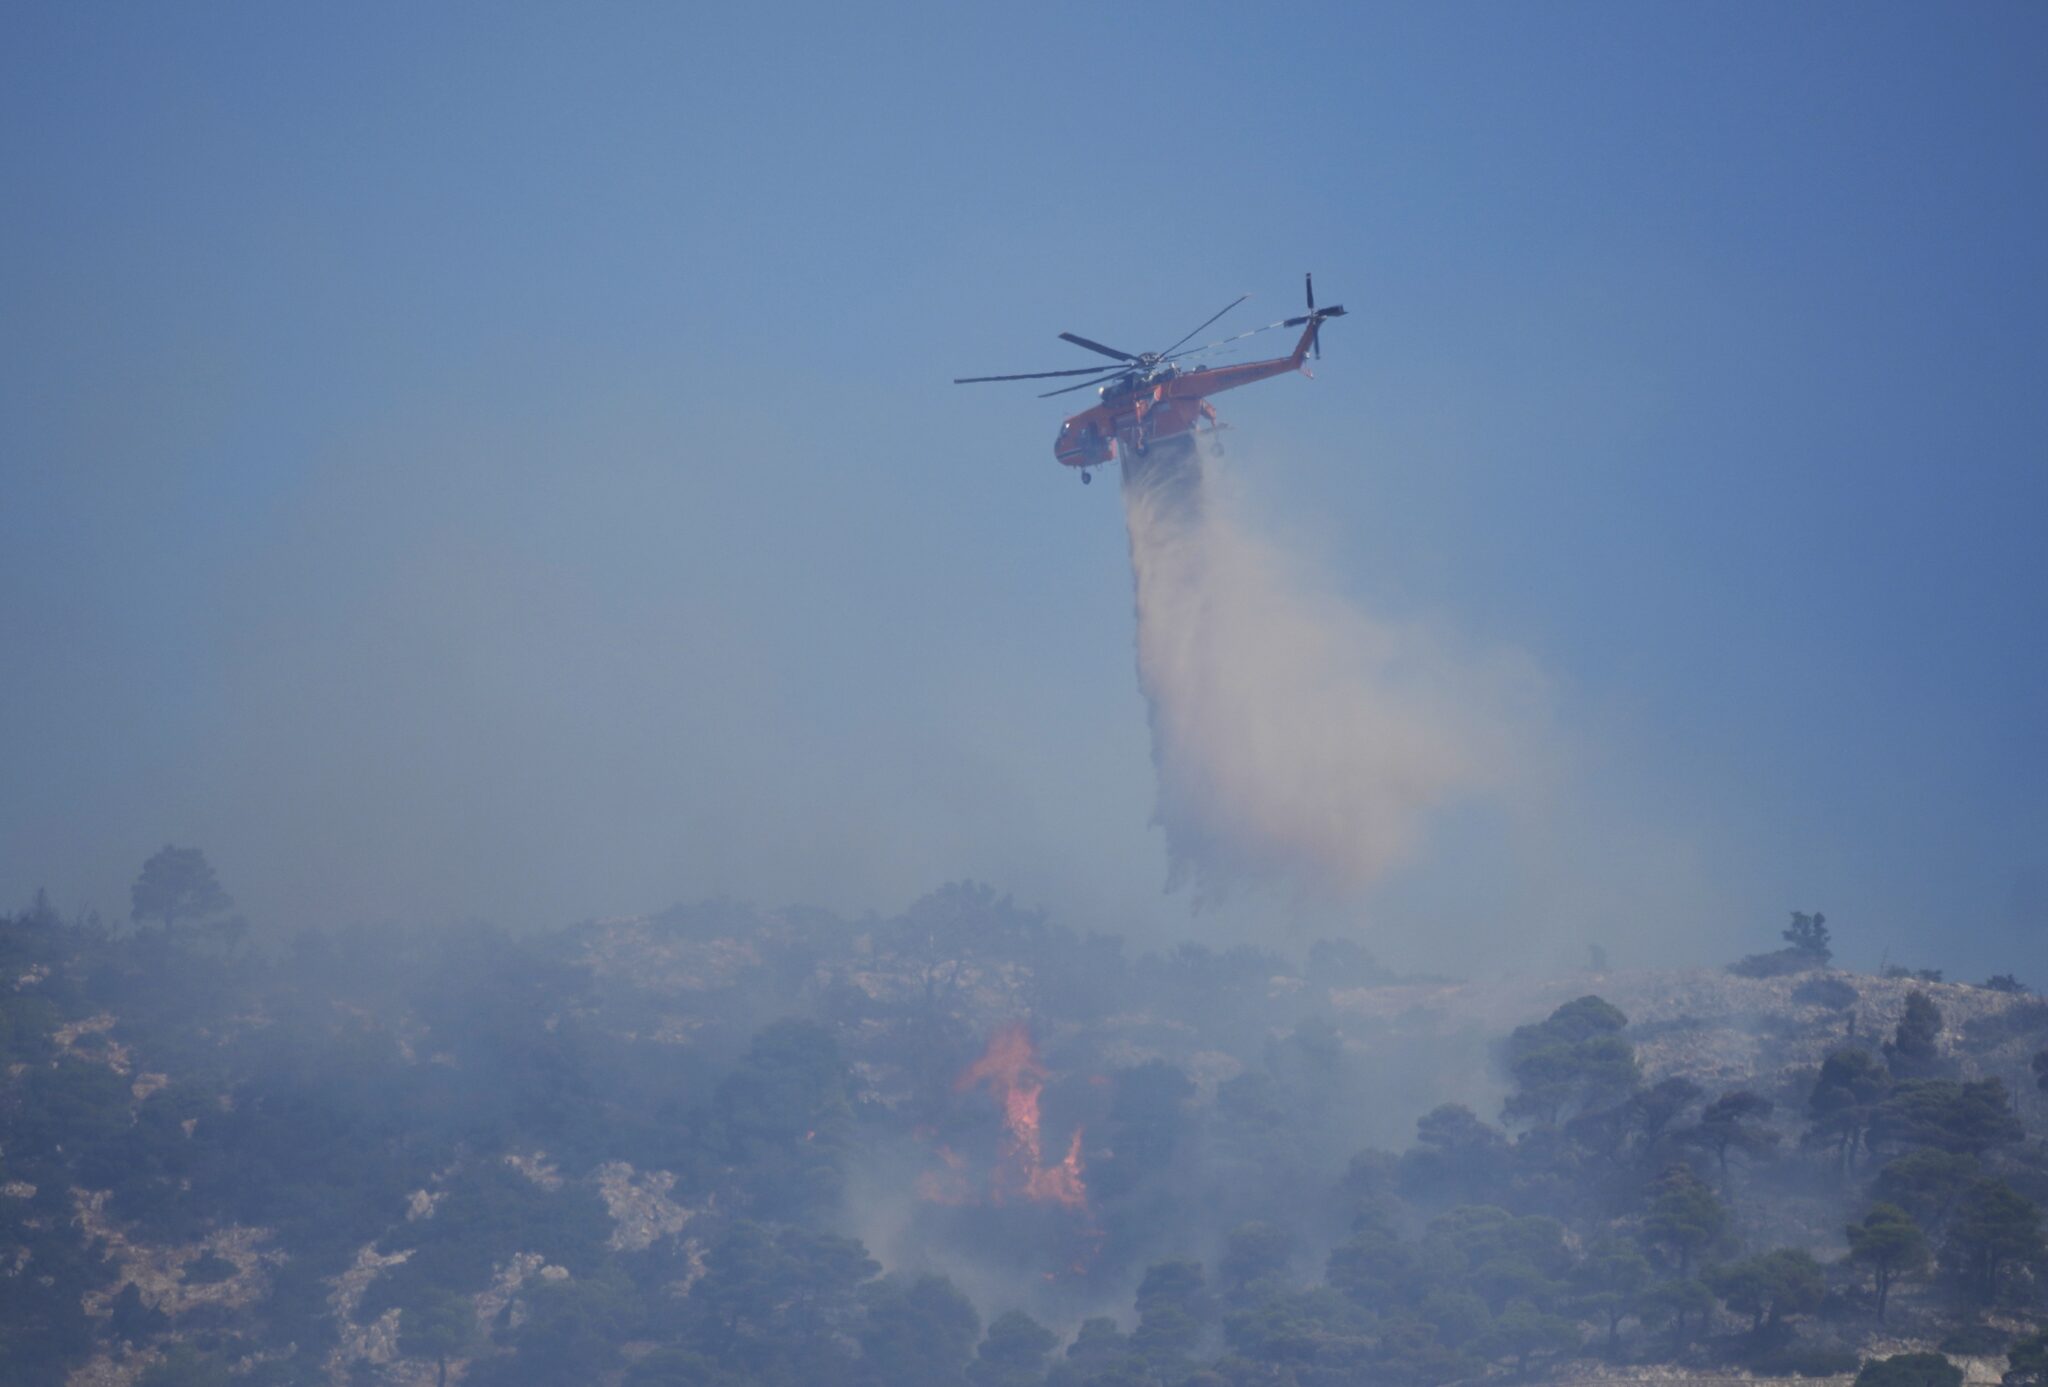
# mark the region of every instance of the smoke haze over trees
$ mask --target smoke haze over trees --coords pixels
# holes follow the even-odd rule
[[[309,933],[262,951],[174,922],[115,931],[37,906],[0,922],[0,1041],[6,1049],[0,1250],[18,1270],[0,1312],[0,1361],[14,1380],[51,1380],[90,1362],[153,1382],[378,1383],[886,1384],[1438,1384],[1676,1363],[1700,1371],[1904,1373],[1873,1344],[2031,1364],[2048,1260],[2038,1054],[2048,1053],[2048,1006],[2012,989],[1825,973],[1840,995],[1801,1001],[1815,978],[1644,971],[1485,984],[1397,977],[1352,943],[1325,940],[1300,954],[1195,946],[1139,953],[960,883],[884,919],[714,903],[521,937],[493,929]]]

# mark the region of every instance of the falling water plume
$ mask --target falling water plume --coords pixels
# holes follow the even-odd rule
[[[1512,759],[1501,719],[1483,710],[1493,678],[1475,663],[1458,659],[1418,629],[1381,621],[1302,582],[1277,547],[1248,529],[1197,443],[1181,439],[1123,459],[1122,485],[1135,586],[1138,675],[1148,705],[1158,786],[1155,819],[1164,831],[1169,859],[1168,890],[1189,886],[1199,906],[1242,882],[1285,881],[1301,889],[1347,892],[1366,886],[1415,853],[1431,812],[1499,778]]]

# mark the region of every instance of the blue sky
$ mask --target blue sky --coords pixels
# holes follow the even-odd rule
[[[260,925],[481,916],[534,924],[717,894],[888,911],[946,878],[975,876],[1085,925],[1280,938],[1342,919],[1393,958],[1426,956],[1415,938],[1541,937],[1546,960],[1598,939],[1621,962],[1765,948],[1788,909],[1826,909],[1850,956],[2048,977],[2047,393],[2048,19],[2036,6],[1809,5],[1301,7],[79,7],[16,8],[0,48],[0,521],[0,631],[15,659],[0,692],[0,894],[122,913],[134,867],[163,841],[200,844]],[[1199,921],[1165,898],[1115,488],[1082,489],[1049,456],[1061,409],[1022,386],[951,387],[953,375],[1086,364],[1055,333],[1157,347],[1247,289],[1246,323],[1291,312],[1304,268],[1348,307],[1313,384],[1285,378],[1225,399],[1239,479],[1267,522],[1347,601],[1540,671],[1556,774],[1550,843],[1475,813],[1446,820],[1432,852],[1363,903],[1248,901]]]

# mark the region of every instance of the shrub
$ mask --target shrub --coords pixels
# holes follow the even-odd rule
[[[1857,1374],[1854,1387],[1961,1387],[1964,1373],[1940,1353],[1915,1352],[1866,1361]]]
[[[1989,1324],[1976,1322],[1961,1325],[1938,1344],[1941,1353],[1978,1357],[2005,1354],[2012,1341],[2012,1335]]]
[[[1748,1367],[1760,1376],[1792,1376],[1814,1378],[1845,1375],[1856,1370],[1860,1360],[1855,1352],[1838,1347],[1794,1342],[1751,1355],[1746,1361]]]
[[[1846,1010],[1860,998],[1857,989],[1839,977],[1825,976],[1804,980],[1794,988],[1791,997],[1794,1002],[1804,1005],[1815,1005],[1837,1011]]]
[[[1991,1014],[1972,1018],[1964,1023],[1962,1028],[1965,1041],[1972,1049],[1990,1048],[2010,1040],[2028,1037],[2048,1029],[2048,1001],[2030,997],[2011,1004]]]
[[[1796,948],[1787,948],[1768,953],[1750,955],[1727,967],[1733,975],[1749,978],[1772,978],[1810,971],[1826,966],[1826,957],[1807,950]]]

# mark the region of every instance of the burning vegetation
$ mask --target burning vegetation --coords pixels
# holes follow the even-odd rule
[[[1041,1109],[1046,1073],[1032,1042],[1028,1025],[1020,1021],[995,1032],[985,1053],[960,1075],[954,1086],[958,1092],[985,1087],[1000,1103],[1007,1138],[1004,1164],[990,1184],[991,1197],[999,1202],[1009,1196],[1081,1210],[1087,1207],[1087,1191],[1083,1176],[1082,1154],[1083,1128],[1075,1126],[1063,1158],[1050,1165],[1045,1164]]]

